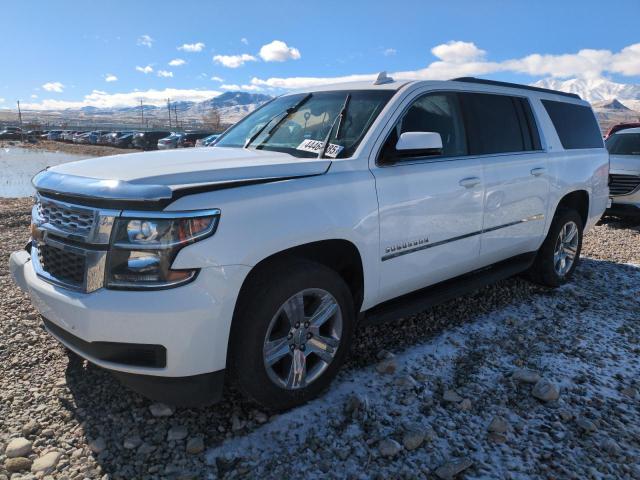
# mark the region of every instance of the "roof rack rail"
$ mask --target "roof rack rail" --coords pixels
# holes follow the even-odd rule
[[[538,87],[507,82],[476,78],[474,77],[460,77],[452,79],[452,81],[490,85],[523,89],[559,95],[574,98],[581,99],[581,97],[576,94]]]

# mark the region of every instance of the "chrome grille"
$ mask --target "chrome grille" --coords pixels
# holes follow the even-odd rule
[[[85,209],[58,202],[50,201],[44,198],[40,197],[37,206],[37,213],[42,224],[48,224],[57,229],[69,234],[84,236],[88,236],[93,228],[95,217],[95,210],[91,209]]]
[[[52,277],[66,284],[78,287],[82,287],[84,283],[84,279],[86,268],[86,257],[47,245],[40,245],[37,250],[40,267],[46,273]]]
[[[631,193],[637,189],[640,185],[640,176],[634,175],[610,174],[609,179],[609,187],[611,196],[619,195],[623,195]]]

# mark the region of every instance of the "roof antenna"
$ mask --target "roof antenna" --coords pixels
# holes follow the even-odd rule
[[[377,79],[375,80],[374,85],[380,85],[394,82],[394,79],[388,76],[386,71],[381,71],[378,75]]]

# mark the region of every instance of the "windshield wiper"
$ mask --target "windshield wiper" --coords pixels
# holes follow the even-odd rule
[[[330,138],[333,131],[337,124],[336,134],[334,138],[338,140],[341,136],[342,125],[343,125],[351,98],[350,92],[346,97],[342,107],[331,126],[331,127],[324,140],[323,148],[318,154],[318,159],[324,158],[329,145]]]
[[[244,148],[248,148],[267,127],[276,119],[280,117],[273,127],[268,131],[267,136],[260,144],[264,143],[267,139],[271,137],[277,128],[281,125],[283,121],[287,119],[290,115],[294,113],[305,103],[313,96],[309,93],[294,105],[286,109],[286,111],[275,115],[267,122],[253,135],[245,142]]]

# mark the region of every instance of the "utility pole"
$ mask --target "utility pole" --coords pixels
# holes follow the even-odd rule
[[[171,131],[172,126],[171,111],[170,98],[167,98],[167,104],[169,116],[169,127]]]
[[[175,119],[176,128],[179,128],[178,117],[177,111],[177,107],[178,106],[174,105],[174,109]]]
[[[17,105],[19,118],[19,122],[21,134],[21,141],[24,141],[24,138],[22,128],[23,127],[21,111],[20,106],[20,102],[21,101],[17,100]]]
[[[144,116],[143,101],[144,100],[140,99],[141,117],[141,127],[144,128]]]

